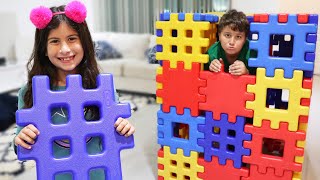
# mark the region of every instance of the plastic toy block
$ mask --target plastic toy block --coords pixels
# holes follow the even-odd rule
[[[253,18],[254,20],[254,22],[267,23],[269,22],[269,14],[254,14]]]
[[[178,20],[180,21],[184,21],[185,19],[185,13],[179,13],[178,16]]]
[[[196,21],[206,21],[212,23],[217,23],[219,21],[219,17],[215,15],[211,14],[204,14],[198,13],[194,13],[193,20]]]
[[[172,13],[168,12],[163,12],[165,13],[161,13],[160,16],[160,21],[169,21],[170,19],[170,14]]]
[[[303,86],[303,88],[312,90],[312,79],[306,79],[308,78],[304,79],[303,84],[302,88]],[[301,105],[304,106],[310,107],[310,98],[302,98],[301,101]],[[302,123],[308,123],[308,118],[309,118],[308,116],[300,115],[299,118],[299,122]]]
[[[156,36],[161,37],[163,36],[163,33],[161,29],[157,29],[156,32]]]
[[[248,19],[249,24],[254,21],[254,20],[253,16],[247,16],[247,21]]]
[[[250,155],[250,150],[242,147],[243,141],[246,140],[248,141],[251,140],[251,134],[244,133],[245,118],[237,116],[236,122],[232,123],[228,121],[228,115],[224,114],[221,114],[221,119],[212,119],[212,112],[206,112],[206,117],[204,125],[199,125],[199,131],[204,133],[204,139],[199,139],[198,144],[204,148],[204,159],[209,162],[211,161],[214,156],[219,157],[219,165],[225,165],[227,160],[228,159],[232,160],[235,168],[241,168],[242,162],[242,155]],[[213,131],[214,128],[219,128],[219,131]]]
[[[201,71],[199,77],[207,81],[207,87],[200,87],[199,93],[206,96],[206,102],[200,102],[199,105],[200,110],[204,110],[214,112],[214,119],[220,119],[220,114],[224,113],[228,114],[229,120],[231,122],[235,122],[236,116],[253,117],[253,111],[245,108],[246,101],[255,99],[253,93],[247,93],[247,85],[251,84],[255,84],[255,76],[250,75],[234,76],[228,73],[222,71],[217,73],[209,71]]]
[[[302,168],[302,164],[294,162],[294,158],[297,156],[303,156],[304,152],[303,148],[296,147],[296,142],[304,140],[306,135],[305,131],[298,131],[294,132],[288,131],[288,123],[280,123],[280,128],[277,130],[270,128],[270,121],[264,120],[261,127],[255,127],[249,124],[245,125],[245,132],[252,134],[252,141],[244,141],[243,147],[251,149],[251,156],[243,156],[243,162],[251,164],[258,165],[258,171],[265,174],[267,171],[267,167],[275,168],[275,176],[283,176],[285,170],[301,172]],[[274,139],[277,140],[281,140],[285,142],[283,156],[281,157],[266,154],[262,153],[263,143],[264,138]]]
[[[292,180],[302,180],[302,177],[301,172],[293,172],[293,176]]]
[[[253,121],[253,125],[261,128],[261,123],[263,119],[271,120],[271,128],[275,129],[279,129],[279,122],[289,122],[289,131],[296,131],[298,128],[298,124],[299,116],[308,116],[309,112],[309,107],[304,106],[300,104],[301,99],[304,98],[310,99],[311,93],[311,89],[301,87],[304,80],[305,81],[310,81],[310,79],[302,80],[302,71],[294,71],[293,79],[288,79],[284,77],[284,71],[281,69],[275,69],[275,77],[265,77],[265,68],[257,68],[256,83],[255,85],[247,85],[247,91],[255,94],[255,101],[246,101],[246,108],[254,110]],[[289,90],[289,104],[288,109],[271,109],[266,107],[266,97],[268,88],[277,89],[285,89]]]
[[[306,123],[299,123],[299,130],[306,132],[307,132],[307,128],[308,124]],[[304,156],[296,156],[295,158],[295,162],[300,163],[302,164],[304,161]],[[303,148],[304,150],[305,146],[305,141],[297,141],[297,142],[296,146],[300,148]]]
[[[317,35],[315,34],[307,34],[307,42],[310,43],[316,43],[317,39]]]
[[[308,14],[300,14],[296,15],[299,17],[297,19],[298,23],[304,24],[308,23]]]
[[[318,24],[318,14],[309,14],[309,19],[308,23],[311,24],[319,25]]]
[[[200,68],[201,65],[198,63],[193,63],[191,70],[184,69],[184,63],[179,61],[176,69],[170,69],[168,61],[164,61],[162,69],[163,73],[156,76],[156,82],[161,83],[163,88],[156,91],[156,95],[162,99],[162,110],[165,112],[170,112],[170,107],[175,106],[177,110],[177,114],[183,114],[184,108],[190,108],[192,116],[199,116],[199,102],[205,102],[205,96],[199,94],[199,89],[201,86],[205,86],[206,81],[199,78]]]
[[[198,164],[198,156],[199,156],[197,152],[191,152],[191,153],[190,157],[183,156],[183,153],[181,149],[177,149],[177,154],[171,154],[170,151],[170,147],[164,145],[163,150],[163,159],[162,157],[158,157],[158,164],[162,164],[163,166],[163,171],[162,169],[158,169],[158,176],[160,176],[164,178],[165,179],[187,179],[202,180],[196,175],[200,172],[204,172],[204,167],[199,165]]]
[[[177,61],[183,61],[185,64],[185,69],[191,69],[193,62],[203,63],[207,63],[209,59],[208,53],[207,55],[206,52],[210,45],[216,41],[215,31],[216,33],[216,24],[205,21],[194,21],[194,14],[186,13],[184,21],[179,21],[179,14],[175,13],[170,13],[170,21],[156,21],[156,29],[162,29],[163,33],[163,37],[156,37],[156,44],[163,46],[162,51],[157,51],[156,56],[156,60],[170,60],[170,68],[177,68]],[[176,32],[178,34],[176,36],[172,36],[172,32]],[[206,16],[208,20],[210,16]]]
[[[160,148],[158,151],[158,158],[163,158],[164,157],[163,148]],[[158,162],[158,170],[164,170],[164,165],[163,164],[159,164]],[[160,176],[158,176],[158,180],[164,180],[164,177]]]
[[[250,67],[263,67],[267,69],[266,75],[270,77],[274,76],[275,69],[284,69],[286,78],[292,78],[294,70],[313,71],[314,66],[314,62],[305,61],[305,52],[314,53],[315,51],[315,43],[310,43],[306,42],[306,38],[307,34],[317,34],[317,25],[308,23],[306,24],[301,24],[297,22],[297,15],[288,15],[288,23],[278,23],[278,15],[269,15],[269,22],[267,23],[254,22],[250,24],[250,31],[259,33],[259,38],[256,40],[251,40],[249,45],[250,49],[258,51],[257,58],[249,58],[249,63],[248,61]],[[268,51],[264,50],[269,49],[270,41],[270,35],[277,34],[282,35],[289,34],[294,36],[294,42],[292,50],[292,57],[278,57],[270,56]]]
[[[37,138],[36,142],[31,150],[18,147],[18,160],[27,160],[32,159],[36,161],[37,175],[37,179],[52,179],[55,174],[59,172],[72,172],[74,179],[89,179],[89,170],[93,168],[101,168],[105,169],[106,175],[106,179],[122,179],[120,157],[120,150],[134,147],[133,136],[127,138],[118,134],[113,126],[118,117],[122,117],[126,118],[130,116],[130,108],[129,104],[117,104],[115,101],[113,81],[111,74],[100,74],[97,78],[97,89],[83,89],[82,84],[82,79],[80,75],[69,75],[66,80],[67,86],[65,91],[51,91],[48,76],[36,76],[32,79],[33,99],[33,107],[29,109],[21,109],[16,112],[17,124],[20,126],[25,126],[29,124],[35,125],[41,133]],[[66,138],[71,141],[70,148],[70,156],[62,159],[57,159],[53,157],[52,150],[52,142],[58,138]],[[51,113],[50,109],[52,105],[59,106],[65,106],[68,110],[69,115],[67,124],[51,124]],[[99,135],[105,148],[100,154],[89,155],[86,150],[86,141],[87,137],[94,137]],[[83,108],[89,104],[99,106],[100,114],[100,119],[97,121],[85,121]]]
[[[159,76],[163,74],[163,67],[161,66],[156,69],[156,75],[157,73],[156,77],[157,76],[159,75]],[[156,89],[159,90],[163,89],[163,84],[158,82],[156,82]],[[162,102],[163,102],[161,97],[156,96],[156,102],[160,104],[162,104]]]
[[[267,168],[267,172],[265,173],[261,173],[258,171],[258,167],[255,165],[250,165],[250,170],[249,177],[244,177],[240,180],[292,180],[293,174],[293,172],[291,171],[284,171],[284,172],[283,176],[279,176],[275,175],[274,168]]]
[[[175,106],[170,108],[170,113],[165,113],[159,109],[158,114],[158,144],[166,146],[170,146],[171,153],[176,155],[178,149],[182,149],[184,153],[184,156],[190,156],[191,151],[203,152],[204,151],[203,147],[199,146],[197,142],[198,138],[204,138],[204,134],[202,132],[198,132],[198,125],[205,123],[205,118],[200,116],[196,117],[191,117],[189,109],[185,109],[184,114],[180,115],[176,114],[176,110]],[[182,125],[189,125],[189,130],[188,139],[185,139],[174,136],[173,126],[175,123],[179,123]]]
[[[204,172],[202,173],[198,173],[198,177],[199,177],[205,180],[205,179],[210,180],[210,179],[214,179],[237,180],[241,180],[242,177],[248,177],[249,173],[249,171],[247,168],[243,167],[239,169],[237,169],[233,167],[233,163],[231,160],[227,160],[226,163],[226,165],[221,165],[218,163],[218,159],[217,157],[213,157],[211,162],[206,162],[203,158],[199,158],[198,163],[200,165],[204,167]]]
[[[288,14],[279,14],[278,17],[278,22],[281,23],[287,23],[288,21]]]

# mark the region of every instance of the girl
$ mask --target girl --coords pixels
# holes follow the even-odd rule
[[[19,92],[18,103],[18,109],[33,107],[32,94],[32,77],[38,75],[45,75],[49,76],[51,89],[57,91],[66,90],[66,76],[70,74],[81,74],[84,88],[96,88],[96,78],[99,72],[94,55],[94,47],[89,30],[85,21],[86,15],[86,10],[83,4],[74,0],[66,6],[62,6],[49,8],[41,7],[33,9],[30,15],[30,19],[36,27],[34,48],[27,65],[28,71],[28,80],[27,85],[21,88]],[[20,145],[24,148],[31,149],[36,137],[40,134],[39,130],[31,124],[24,127],[17,127],[17,134],[14,139],[15,148]],[[127,119],[118,118],[115,124],[116,131],[127,137],[133,134],[135,130],[133,126],[129,123]],[[71,151],[64,145],[69,143],[64,141],[60,142],[56,141],[53,148],[55,157],[64,157]],[[66,110],[62,108],[56,108],[51,111],[53,122],[57,124],[67,122],[67,118],[60,115],[66,114]],[[87,147],[92,153],[101,151],[101,144],[98,138],[93,137],[87,141]],[[85,117],[89,120],[95,119],[99,111],[94,107],[89,107],[85,109]],[[103,170],[97,170],[90,174],[91,179],[104,179],[104,174]],[[56,179],[72,179],[71,174],[56,175]]]

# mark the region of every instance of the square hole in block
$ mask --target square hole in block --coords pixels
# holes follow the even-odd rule
[[[231,137],[236,137],[236,131],[231,129],[229,129],[228,132],[228,136]]]
[[[287,89],[279,89],[267,88],[266,102],[266,106],[267,108],[276,109],[280,109],[287,110],[288,108],[290,93],[291,92]]]
[[[106,169],[100,168],[92,168],[89,170],[89,174],[90,180],[96,180],[98,176],[99,178],[100,176],[99,180],[101,179],[102,180],[110,180],[111,178],[110,176],[109,178],[107,171],[104,170]],[[105,174],[107,173],[107,178],[105,178],[106,176]]]
[[[184,180],[190,180],[190,176],[184,175]]]
[[[175,160],[171,160],[171,165],[173,166],[177,166],[177,161]]]
[[[72,151],[72,142],[70,137],[68,136],[60,136],[58,137],[53,137],[51,143],[51,152],[54,158],[57,159],[61,159],[66,158],[70,156]],[[54,151],[55,147],[53,146],[58,146],[63,147],[61,151],[58,153],[57,153]]]
[[[235,146],[233,145],[227,144],[227,151],[231,152],[235,152]]]
[[[63,124],[67,124],[69,121],[69,108],[68,104],[64,103],[60,103],[62,104],[51,104],[49,108],[50,116],[50,122],[55,125]]]
[[[177,37],[178,33],[179,32],[175,29],[172,29],[172,35],[171,33],[172,37]]]
[[[212,142],[212,147],[215,149],[219,149],[220,147],[220,143],[215,141]]]
[[[251,40],[257,41],[259,38],[259,37],[258,33],[252,33],[251,36]]]
[[[172,45],[171,48],[172,53],[177,53],[177,46],[176,45]]]
[[[188,163],[184,163],[184,167],[188,169],[190,169],[190,164]]]
[[[186,53],[188,54],[192,54],[192,46],[186,46]]]
[[[103,138],[105,136],[101,135],[96,135],[97,134],[93,135],[87,135],[84,143],[86,143],[87,144],[92,142],[93,143],[100,144],[101,149],[96,149],[88,148],[88,146],[86,146],[86,150],[89,155],[103,154],[102,153],[104,152],[105,148],[105,146]]]
[[[263,138],[262,147],[262,153],[265,154],[274,156],[283,157],[283,153],[285,145],[285,142],[283,140],[277,139],[267,138]]]
[[[55,174],[54,175],[54,179],[75,179],[73,177],[73,173],[69,171],[64,171],[66,172],[58,172]]]
[[[95,102],[89,102],[84,105],[84,111],[85,111],[84,115],[84,119],[87,121],[99,121],[101,118],[101,114],[100,109],[98,105],[99,104],[100,104],[99,102],[93,103]]]
[[[269,52],[269,55],[275,57],[292,57],[293,53],[294,36],[293,35],[285,34],[271,34],[270,37],[270,42],[269,47],[271,48]]]
[[[193,33],[192,30],[186,30],[186,37],[188,38],[192,38],[193,37]]]
[[[178,123],[174,123],[172,124],[173,130],[173,136],[177,138],[180,138],[189,140],[189,126],[188,124]]]
[[[214,126],[212,129],[213,134],[220,134],[220,127]]]
[[[171,172],[171,178],[177,178],[177,174],[173,172]]]

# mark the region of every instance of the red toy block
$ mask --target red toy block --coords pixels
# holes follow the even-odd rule
[[[269,22],[269,14],[254,14],[254,18],[253,16],[254,22],[266,23]]]
[[[308,89],[310,89],[311,91],[312,87],[312,79],[308,78],[307,78],[303,80],[303,86],[301,87]],[[310,107],[310,98],[303,98],[302,97],[301,102],[300,104],[304,106]],[[302,123],[308,123],[308,120],[309,116],[301,116],[303,115],[299,116],[299,122]]]
[[[300,172],[302,169],[302,164],[294,162],[295,156],[303,156],[304,152],[303,148],[296,147],[297,141],[305,140],[306,132],[301,130],[294,132],[288,130],[288,122],[281,122],[279,129],[270,129],[270,121],[266,120],[262,120],[262,127],[255,127],[249,124],[245,125],[245,132],[252,134],[252,141],[244,141],[244,147],[251,149],[251,156],[243,156],[243,162],[258,165],[258,171],[261,173],[267,173],[267,167],[275,168],[275,175],[279,176],[283,176],[285,170],[292,171]],[[264,154],[262,153],[263,139],[266,138],[281,140],[285,142],[284,147],[283,157],[276,156]]]
[[[163,159],[164,155],[163,148],[160,148],[158,152],[158,157],[162,157]],[[163,170],[164,170],[164,165],[163,164],[159,164],[158,162],[158,169]],[[158,176],[158,180],[164,180],[164,177],[160,176]]]
[[[293,172],[291,171],[284,171],[284,175],[282,176],[276,176],[274,172],[274,168],[270,168],[270,167],[267,168],[267,172],[263,174],[258,172],[258,166],[256,165],[250,165],[250,172],[249,177],[244,177],[240,180],[292,180]]]
[[[252,75],[248,75],[236,76],[226,73],[222,71],[221,72],[201,71],[200,74],[200,78],[204,79],[208,82],[206,87],[200,87],[199,93],[206,96],[206,102],[200,102],[199,105],[200,110],[204,110],[213,112],[214,119],[220,119],[221,113],[227,113],[230,122],[236,122],[236,116],[253,117],[253,110],[246,109],[246,101],[250,101],[254,100],[254,93],[247,93],[247,84],[255,84],[256,77]]]
[[[155,80],[159,83],[162,83],[163,87],[162,89],[158,89],[156,93],[157,97],[162,97],[162,110],[165,112],[170,112],[170,107],[175,106],[179,115],[184,114],[184,108],[189,108],[192,116],[199,116],[199,102],[205,102],[205,96],[199,94],[199,89],[201,86],[205,86],[205,80],[200,79],[199,75],[201,68],[201,63],[192,63],[192,69],[188,70],[184,69],[184,62],[177,62],[177,69],[170,68],[170,64],[169,61],[163,61],[163,74],[158,74]]]
[[[288,14],[278,14],[278,22],[281,23],[287,23],[288,19]]]
[[[310,15],[306,14],[299,14],[298,13],[297,18],[298,23],[303,24],[309,23],[308,22],[308,16]]]
[[[218,157],[213,156],[211,162],[208,162],[201,158],[198,159],[198,164],[204,167],[204,172],[202,173],[198,173],[198,177],[204,180],[207,179],[207,180],[216,179],[236,180],[240,180],[242,176],[243,177],[248,177],[249,173],[248,169],[244,167],[240,168],[241,169],[234,168],[233,163],[233,161],[229,159],[226,161],[226,165],[220,165],[218,162]]]

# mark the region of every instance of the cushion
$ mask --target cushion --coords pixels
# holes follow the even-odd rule
[[[157,64],[159,63],[157,59],[156,61],[156,46],[155,46],[151,48],[150,48],[145,51],[145,56],[147,57],[149,64]]]
[[[159,67],[159,64],[149,64],[149,63],[145,61],[142,61],[139,59],[135,60],[132,60],[127,62],[123,64],[123,75],[126,77],[137,78],[151,80],[155,80],[156,74],[157,70],[156,72],[157,67]]]
[[[96,56],[99,60],[112,59],[117,58],[121,58],[122,56],[111,44],[106,41],[96,41],[95,44],[95,52]]]

